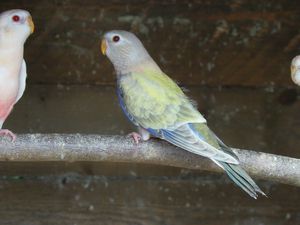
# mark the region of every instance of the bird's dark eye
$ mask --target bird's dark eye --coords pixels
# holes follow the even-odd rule
[[[120,37],[116,35],[117,36],[113,36],[112,40],[115,42],[118,42],[120,39]]]
[[[15,22],[19,22],[20,21],[20,17],[18,15],[14,15],[12,18],[13,21]]]

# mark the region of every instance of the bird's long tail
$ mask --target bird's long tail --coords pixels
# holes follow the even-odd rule
[[[266,196],[266,195],[258,186],[253,180],[240,165],[225,163],[226,162],[216,161],[214,160],[217,164],[223,168],[232,181],[236,184],[252,197],[256,199],[259,193],[260,194]]]

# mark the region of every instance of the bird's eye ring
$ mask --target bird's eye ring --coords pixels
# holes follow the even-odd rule
[[[20,21],[20,17],[18,15],[14,15],[12,18],[13,21],[15,22],[19,22]]]
[[[114,37],[113,35],[113,39],[112,37],[113,42],[118,42],[120,39],[120,37],[116,35]]]

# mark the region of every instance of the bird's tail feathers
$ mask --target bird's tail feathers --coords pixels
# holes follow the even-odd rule
[[[240,165],[237,165],[223,162],[214,160],[213,161],[222,168],[223,168],[231,180],[237,185],[241,188],[252,197],[256,199],[257,199],[259,193],[260,194],[266,196],[266,195],[258,186],[253,180]]]

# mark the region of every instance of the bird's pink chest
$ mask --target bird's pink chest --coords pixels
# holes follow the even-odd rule
[[[0,102],[0,118],[4,118],[8,115],[12,108],[14,104],[14,101],[8,101],[4,102]]]
[[[0,79],[0,118],[6,117],[7,115],[11,110],[16,100],[16,98],[18,91],[18,80],[12,77],[8,77],[7,75],[6,79],[3,78],[5,78],[4,74]]]

